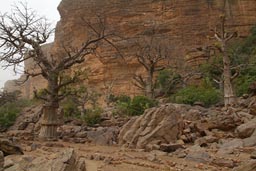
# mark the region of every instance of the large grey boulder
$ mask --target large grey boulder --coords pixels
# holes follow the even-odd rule
[[[158,107],[152,108],[145,111],[143,115],[133,118],[127,123],[123,127],[120,132],[119,137],[119,144],[124,145],[130,147],[140,148],[144,148],[148,145],[153,143],[157,141],[157,142],[162,141],[159,143],[175,143],[181,134],[183,129],[183,121],[181,115],[181,111],[182,105],[174,104],[168,104]]]

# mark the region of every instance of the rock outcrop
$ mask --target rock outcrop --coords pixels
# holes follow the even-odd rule
[[[112,90],[114,94],[125,94],[134,95],[140,92],[132,83],[133,74],[142,74],[146,71],[138,63],[134,57],[137,37],[151,36],[154,31],[156,36],[166,40],[170,49],[170,53],[169,58],[161,65],[169,65],[176,66],[183,74],[191,72],[191,67],[196,66],[206,60],[208,56],[201,52],[195,50],[199,47],[204,47],[213,43],[213,40],[210,40],[206,37],[211,34],[210,30],[215,28],[221,13],[225,12],[227,16],[227,27],[231,30],[237,31],[241,37],[247,36],[251,27],[255,25],[256,21],[256,4],[255,0],[238,0],[234,1],[218,0],[201,0],[197,1],[185,0],[173,1],[159,0],[155,1],[149,0],[142,0],[138,1],[134,0],[126,1],[104,0],[98,0],[94,1],[88,0],[62,0],[58,8],[62,19],[57,23],[55,38],[53,45],[53,51],[59,53],[55,58],[62,58],[61,53],[63,44],[68,44],[78,48],[81,44],[88,36],[88,31],[85,27],[81,18],[91,21],[94,25],[97,21],[97,14],[106,20],[106,33],[114,33],[118,36],[114,38],[113,42],[122,54],[123,58],[114,50],[116,49],[104,43],[98,51],[99,56],[88,56],[87,60],[78,68],[90,68],[89,80],[89,84],[101,92],[107,91],[105,86],[114,82]],[[23,88],[27,96],[31,97],[32,90],[34,86],[39,89],[45,86],[45,82],[40,78],[34,78]]]
[[[57,154],[53,154],[49,156],[44,156],[40,157],[30,156],[29,155],[14,159],[13,164],[13,165],[5,169],[5,171],[19,171],[23,170],[30,171],[45,171],[49,170],[60,171],[86,171],[85,165],[84,161],[79,160],[76,155],[74,151],[74,149],[70,148],[68,149],[63,150]]]
[[[4,156],[15,154],[20,155],[24,154],[23,153],[22,149],[20,147],[9,140],[7,139],[2,139],[1,137],[0,142],[0,151],[3,152]]]
[[[142,148],[150,148],[149,145],[172,143],[176,142],[181,134],[183,127],[183,121],[181,115],[180,105],[168,104],[156,108],[152,108],[145,111],[144,114],[136,118],[131,119],[128,123],[126,123],[120,132],[119,137],[119,144],[124,145],[129,147]]]

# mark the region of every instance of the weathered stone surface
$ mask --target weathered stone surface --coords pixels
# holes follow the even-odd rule
[[[35,157],[34,155],[33,157],[28,155],[24,156],[21,158],[16,158],[14,162],[15,164],[12,166],[5,169],[7,171],[46,171],[50,170],[59,171],[86,171],[85,165],[84,161],[78,160],[77,159],[76,155],[73,149],[67,149],[63,151],[51,156]]]
[[[204,137],[198,138],[195,142],[196,145],[202,146],[206,146],[210,143],[217,142],[218,140],[219,139],[213,136],[206,136]]]
[[[117,144],[117,139],[119,131],[119,128],[117,127],[111,127],[107,128],[107,127],[105,128],[98,128],[97,130],[93,131],[88,131],[87,134],[87,138],[92,142],[99,145],[112,145]]]
[[[183,127],[183,122],[179,108],[180,108],[180,105],[168,104],[162,106],[149,109],[144,112],[144,114],[135,119],[131,119],[126,125],[124,125],[119,135],[119,145],[126,145],[130,147],[141,148],[145,148],[149,144],[150,144],[156,140],[162,141],[160,142],[165,143],[174,143],[178,138],[181,134]]]
[[[236,128],[235,133],[241,138],[245,138],[250,137],[256,128],[256,118],[246,123],[241,125]]]
[[[226,142],[221,145],[219,150],[218,150],[217,154],[221,155],[230,154],[234,152],[234,150],[240,147],[243,147],[244,145],[244,144],[243,140],[239,139],[234,139],[230,141],[228,141]]]
[[[253,151],[250,156],[251,159],[256,159],[256,151]]]
[[[5,156],[15,154],[23,154],[23,152],[21,148],[17,145],[6,139],[0,139],[0,151],[2,151],[3,152]]]
[[[188,154],[186,155],[186,159],[197,162],[202,163],[210,163],[212,161],[212,157],[208,154],[210,153],[207,153],[205,149],[204,149],[199,146],[195,145],[193,146],[188,149],[186,150],[188,150]]]
[[[256,161],[254,160],[252,161],[248,161],[244,163],[240,166],[237,168],[233,170],[235,171],[255,171],[256,169]]]
[[[236,166],[234,162],[234,161],[226,159],[221,158],[217,158],[213,160],[212,163],[214,165],[220,166],[221,167],[234,168]]]
[[[214,43],[206,37],[208,36],[215,27],[221,13],[226,12],[228,19],[227,26],[238,32],[241,37],[248,35],[249,30],[256,22],[256,4],[255,0],[237,1],[231,3],[229,0],[227,5],[224,0],[209,0],[193,1],[189,0],[169,1],[159,0],[155,1],[149,0],[134,0],[128,1],[98,0],[94,1],[88,0],[62,0],[58,8],[62,19],[57,24],[55,40],[53,47],[53,51],[61,51],[63,43],[79,47],[84,40],[88,37],[88,32],[82,23],[81,17],[88,18],[96,22],[96,14],[100,13],[103,14],[106,21],[107,32],[113,32],[119,36],[123,36],[125,39],[118,40],[113,41],[120,50],[125,58],[125,62],[120,58],[113,58],[120,56],[115,51],[115,49],[105,44],[98,51],[102,58],[91,56],[86,61],[80,68],[90,67],[93,72],[89,76],[89,83],[101,91],[105,90],[103,83],[115,80],[113,91],[117,94],[135,94],[139,91],[132,83],[132,78],[133,74],[145,73],[143,69],[134,58],[135,37],[152,34],[154,28],[158,37],[168,39],[170,50],[170,58],[163,65],[175,63],[182,72],[191,73],[191,68],[184,65],[186,61],[191,66],[195,66],[201,63],[207,59],[207,54],[196,51],[196,48],[205,46]],[[26,94],[31,98],[34,85],[38,90],[46,86],[45,81],[41,78],[32,78],[23,89]],[[60,59],[64,55],[59,55]]]
[[[161,144],[159,150],[163,151],[168,153],[173,152],[180,148],[185,148],[184,145],[180,144]]]
[[[213,128],[219,129],[225,131],[231,130],[236,128],[238,126],[242,124],[243,124],[243,116],[240,116],[236,108],[230,108],[232,107],[225,109],[222,111],[209,111],[209,117],[208,122],[212,124],[211,129],[215,129]]]
[[[245,147],[252,147],[256,145],[256,131],[254,131],[252,135],[250,137],[243,139],[243,143]]]
[[[24,109],[22,113],[18,116],[15,122],[8,130],[8,131],[17,130],[24,130],[28,132],[34,132],[34,128],[35,124],[37,124],[42,114],[42,107],[41,105],[38,105],[30,107]]]
[[[14,163],[11,159],[7,159],[7,157],[4,162],[4,169],[6,169],[14,165]]]
[[[4,169],[4,155],[2,151],[0,151],[0,171],[3,171]]]

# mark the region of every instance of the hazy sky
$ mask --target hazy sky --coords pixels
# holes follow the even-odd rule
[[[0,7],[0,11],[1,13],[10,12],[13,4],[20,2],[27,2],[29,7],[37,11],[40,16],[46,16],[55,26],[55,24],[59,19],[59,15],[57,9],[57,7],[61,0],[25,0],[27,1],[21,0],[2,0]],[[10,68],[3,70],[0,65],[0,88],[3,87],[5,81],[14,79],[20,76],[16,75],[15,75],[12,69],[13,68]]]

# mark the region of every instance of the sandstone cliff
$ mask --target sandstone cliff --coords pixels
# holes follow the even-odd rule
[[[132,76],[136,73],[143,73],[143,68],[139,66],[133,56],[134,54],[133,48],[135,45],[135,37],[139,37],[152,34],[154,29],[157,36],[167,40],[170,48],[170,55],[168,60],[162,65],[175,65],[183,73],[190,72],[191,68],[205,60],[206,56],[195,51],[196,48],[211,44],[210,40],[206,37],[211,34],[210,30],[214,28],[218,20],[221,13],[225,12],[228,17],[227,25],[230,30],[238,31],[239,35],[243,37],[248,35],[250,28],[256,24],[256,0],[199,0],[195,1],[187,0],[112,0],[62,0],[58,8],[61,18],[56,27],[55,40],[53,44],[53,50],[56,52],[60,51],[64,42],[75,47],[79,47],[84,39],[89,35],[83,24],[81,18],[96,22],[96,16],[100,15],[104,17],[106,22],[107,31],[113,32],[121,38],[115,40],[114,42],[121,52],[125,60],[112,48],[107,45],[103,45],[99,50],[101,56],[90,56],[83,65],[79,66],[81,68],[90,68],[89,84],[101,91],[105,90],[104,85],[114,82],[113,92],[117,94],[126,94],[133,95],[139,92],[132,84]],[[37,84],[38,89],[46,85],[38,78],[30,80],[30,84]],[[31,94],[31,90],[25,86],[24,90],[27,94]]]

